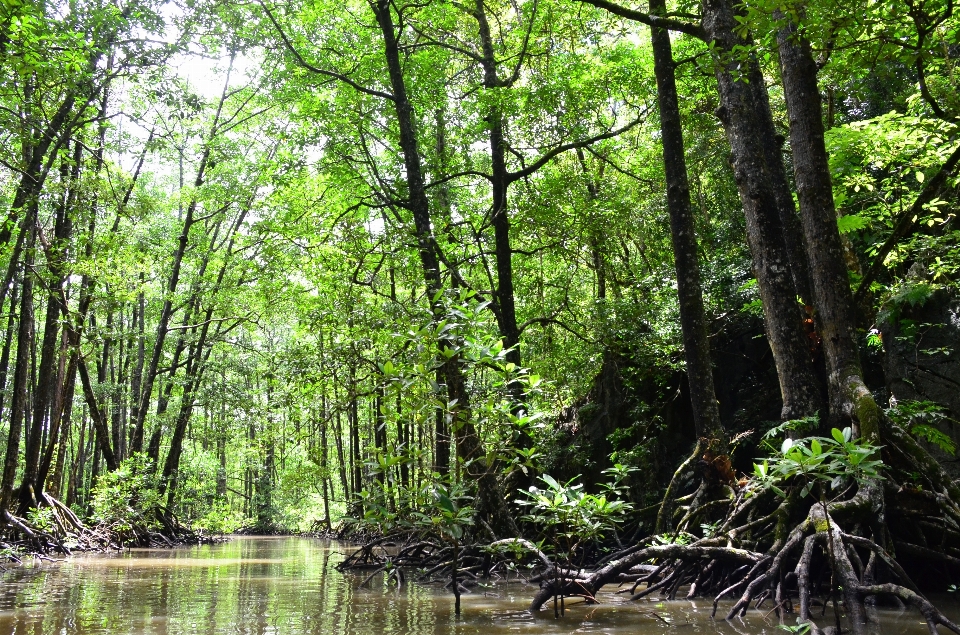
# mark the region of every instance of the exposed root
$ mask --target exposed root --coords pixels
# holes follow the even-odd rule
[[[340,565],[339,569],[370,570],[365,585],[381,575],[398,582],[394,569],[418,567],[421,580],[441,580],[458,591],[470,588],[479,578],[501,576],[521,565],[529,568],[529,581],[541,584],[528,609],[538,612],[551,598],[558,615],[563,612],[564,598],[579,598],[592,604],[605,584],[619,584],[634,600],[656,593],[671,600],[683,592],[686,598],[710,597],[715,614],[722,600],[731,601],[725,616],[728,620],[754,609],[776,615],[783,623],[789,613],[799,617],[814,634],[842,630],[858,635],[867,635],[867,608],[880,599],[917,609],[933,634],[941,627],[960,635],[960,629],[931,604],[897,556],[934,562],[960,573],[960,489],[908,434],[885,421],[882,456],[886,469],[881,480],[853,480],[831,500],[811,503],[802,497],[811,491],[807,481],[784,482],[785,498],[770,489],[731,486],[731,479],[707,479],[693,492],[677,498],[678,491],[702,449],[702,443],[676,472],[660,509],[657,533],[580,568],[551,558],[533,543],[521,538],[495,540],[489,545],[452,545],[437,536],[398,534],[377,537],[364,543]],[[834,623],[828,628],[819,626],[832,602]],[[584,552],[581,562],[589,562],[590,553]]]
[[[812,633],[823,633],[810,609],[815,603],[825,608],[830,601],[842,600],[851,634],[866,635],[866,606],[880,596],[917,608],[933,634],[942,626],[960,635],[960,629],[927,600],[894,556],[884,546],[889,534],[883,524],[869,521],[883,515],[882,488],[866,482],[852,497],[831,503],[814,503],[802,519],[793,523],[790,530],[777,539],[777,527],[789,523],[790,511],[797,503],[789,497],[769,513],[750,519],[750,515],[762,507],[734,497],[728,509],[728,517],[715,537],[696,540],[690,544],[649,545],[629,552],[589,572],[579,572],[577,576],[541,574],[541,588],[529,606],[531,611],[537,611],[551,598],[588,594],[593,598],[605,584],[616,582],[642,564],[657,563],[631,588],[632,600],[656,593],[665,598],[674,598],[681,587],[689,585],[688,597],[713,596],[715,613],[720,601],[728,596],[737,598],[725,616],[727,620],[774,601],[770,610],[781,618],[794,611],[794,597],[800,620],[810,625]],[[913,546],[904,549],[950,564],[960,564],[960,558],[950,557],[929,546]],[[746,508],[753,507],[744,524],[735,527],[730,518],[744,518]],[[866,528],[870,537],[842,527]],[[938,519],[949,524],[950,514],[945,512]],[[763,552],[756,545],[768,545]],[[636,591],[643,582],[647,588]],[[887,579],[877,583],[878,575]]]
[[[553,564],[549,557],[531,542],[525,539],[519,538],[513,538],[496,541],[490,544],[489,548],[494,549],[498,547],[516,546],[524,548],[539,558],[543,562],[546,567],[553,567]]]
[[[677,490],[681,487],[684,480],[691,471],[702,452],[704,445],[702,439],[698,441],[692,453],[676,470],[667,488],[656,519],[655,534],[665,533],[673,518],[674,506],[677,501]]]
[[[4,540],[3,545],[12,553],[28,554],[43,558],[52,553],[67,555],[77,552],[99,552],[117,550],[125,546],[160,547],[170,547],[183,544],[197,544],[216,540],[184,527],[172,516],[158,512],[158,517],[165,519],[159,526],[155,523],[107,524],[88,526],[68,507],[48,493],[43,493],[36,499],[39,506],[35,516],[31,514],[29,520],[6,511],[0,522],[0,535]]]
[[[46,494],[40,497],[40,508],[33,520],[18,516],[8,511],[4,513],[0,526],[4,540],[4,546],[11,552],[16,551],[22,554],[28,554],[43,559],[49,554],[54,553],[69,555],[75,551],[101,551],[113,548],[116,544],[116,535],[106,535],[95,528],[88,527],[77,517],[75,513],[54,497]],[[18,562],[20,558],[10,558]]]

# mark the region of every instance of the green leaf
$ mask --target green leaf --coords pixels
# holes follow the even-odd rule
[[[845,234],[863,229],[870,225],[869,219],[855,214],[849,214],[851,215],[842,216],[837,219],[837,223],[838,229],[841,234]]]
[[[455,513],[455,507],[452,500],[445,494],[441,493],[437,496],[437,501],[440,508],[452,514]]]
[[[944,452],[951,455],[956,455],[956,446],[952,439],[939,430],[927,424],[917,424],[910,428],[911,434],[937,446]]]
[[[548,474],[546,474],[540,477],[550,488],[555,489],[560,489],[560,485],[553,477]]]

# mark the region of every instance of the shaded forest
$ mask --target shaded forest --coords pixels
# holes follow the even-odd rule
[[[607,582],[632,582],[634,594],[734,599],[729,617],[765,602],[786,623],[821,633],[810,607],[829,603],[853,633],[866,633],[866,607],[878,601],[913,605],[930,625],[960,632],[923,594],[960,582],[960,360],[958,207],[960,23],[949,0],[838,3],[711,0],[630,5],[601,0],[488,0],[410,3],[80,1],[71,3],[3,0],[0,12],[0,446],[5,450],[0,492],[0,529],[6,554],[191,542],[213,534],[309,532],[358,540],[362,546],[344,565],[401,580],[404,565],[444,578],[456,595],[499,567],[529,566],[542,586],[530,609],[575,596],[589,601]]]

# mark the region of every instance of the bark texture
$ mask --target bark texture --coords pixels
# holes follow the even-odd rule
[[[821,102],[817,81],[817,68],[807,41],[800,36],[794,24],[782,28],[778,36],[783,82],[790,122],[790,133],[798,197],[800,204],[802,228],[812,275],[814,299],[827,368],[832,415],[854,418],[859,424],[861,435],[873,444],[879,441],[880,410],[863,381],[858,349],[855,337],[855,315],[841,240],[837,226],[827,154],[825,146]]]
[[[734,175],[746,217],[747,235],[764,311],[766,332],[777,366],[783,403],[782,418],[789,419],[812,415],[818,410],[820,399],[807,346],[801,331],[801,314],[796,299],[796,289],[790,269],[790,261],[784,240],[784,234],[763,139],[767,127],[759,123],[770,115],[763,103],[766,97],[759,94],[764,88],[763,78],[756,61],[739,59],[741,47],[749,43],[735,35],[737,24],[733,8],[729,0],[703,0],[703,26],[719,57],[716,73],[721,101],[717,114],[724,126],[731,149]]]

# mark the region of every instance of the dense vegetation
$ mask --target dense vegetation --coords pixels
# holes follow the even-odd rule
[[[484,561],[481,542],[532,552],[549,568],[534,608],[552,596],[589,595],[611,580],[643,578],[651,591],[743,595],[735,610],[771,595],[780,611],[799,593],[799,617],[810,619],[810,593],[842,599],[858,633],[864,597],[892,597],[919,606],[933,629],[946,619],[923,599],[901,566],[933,560],[943,587],[960,575],[960,487],[954,467],[957,306],[960,23],[949,0],[836,3],[708,0],[630,7],[601,0],[545,0],[405,3],[81,1],[68,3],[3,0],[0,10],[0,339],[0,424],[6,453],[0,490],[0,518],[7,543],[64,550],[110,540],[147,544],[195,538],[197,532],[335,530],[440,538],[448,552],[417,547],[412,561],[457,567],[458,554]],[[607,565],[575,574],[559,564],[597,565]],[[356,562],[380,562],[370,548]]]

